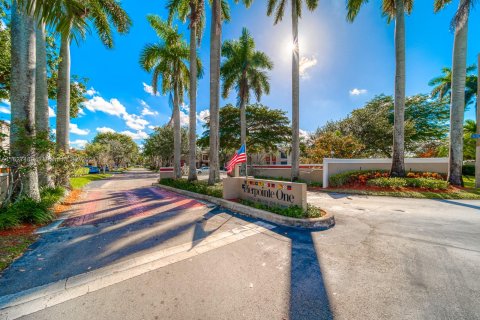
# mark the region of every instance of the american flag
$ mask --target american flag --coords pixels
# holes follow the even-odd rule
[[[231,173],[237,164],[241,163],[245,163],[247,159],[246,153],[246,149],[245,145],[242,145],[241,147],[236,153],[227,165],[227,172],[230,173]]]

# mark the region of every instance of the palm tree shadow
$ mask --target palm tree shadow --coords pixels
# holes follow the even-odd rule
[[[291,246],[290,304],[290,319],[294,320],[313,319],[317,320],[326,319],[333,319],[333,315],[331,309],[321,270],[311,232],[299,231],[290,232]]]

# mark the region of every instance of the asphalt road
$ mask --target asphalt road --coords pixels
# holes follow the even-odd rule
[[[309,201],[335,212],[337,224],[333,229],[315,232],[285,228],[259,222],[207,204],[152,188],[156,175],[143,171],[135,171],[109,180],[93,183],[72,211],[72,216],[60,229],[43,235],[27,254],[5,271],[0,278],[0,294],[5,302],[14,299],[11,294],[28,289],[41,296],[45,292],[45,304],[51,307],[35,312],[34,304],[26,304],[24,319],[386,319],[480,319],[480,201],[440,201],[348,196],[308,193]],[[90,282],[87,292],[62,294],[62,300],[48,295],[49,284],[66,278],[65,287],[86,273]],[[41,285],[48,285],[43,291],[34,288]],[[15,314],[2,311],[0,317]]]

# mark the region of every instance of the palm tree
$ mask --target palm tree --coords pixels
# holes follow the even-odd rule
[[[429,85],[433,87],[431,94],[433,98],[436,98],[442,100],[447,97],[450,101],[451,97],[451,91],[452,73],[451,68],[445,66],[442,70],[442,75],[435,78],[430,81]],[[467,75],[466,77],[465,98],[465,105],[468,105],[472,103],[477,94],[477,75],[473,73],[477,70],[476,65],[472,65],[467,67],[466,71]]]
[[[197,77],[198,73],[197,66],[197,43],[200,44],[205,24],[205,4],[204,0],[171,0],[168,5],[169,15],[169,23],[171,23],[175,14],[178,14],[179,18],[185,22],[187,18],[189,19],[190,39],[190,58],[189,65],[190,69],[189,102],[189,169],[188,180],[191,181],[197,180],[196,159],[196,125],[197,121],[196,116],[196,101]]]
[[[300,146],[299,115],[299,98],[300,92],[299,75],[299,52],[298,29],[298,19],[301,18],[302,8],[302,0],[292,0],[291,4],[293,44],[292,57],[292,152],[292,181],[298,180],[299,176]],[[274,13],[275,17],[274,23],[276,24],[283,19],[287,0],[269,0],[268,3],[267,15],[270,16]],[[312,11],[316,9],[318,5],[318,0],[306,0],[306,3],[308,10]]]
[[[241,145],[246,145],[247,140],[246,115],[246,106],[250,100],[250,90],[254,93],[256,100],[259,101],[264,93],[268,94],[270,90],[269,79],[265,71],[273,69],[273,63],[265,53],[255,50],[255,44],[254,40],[246,28],[243,28],[241,36],[239,40],[227,41],[223,43],[221,55],[227,59],[221,64],[221,74],[223,82],[222,96],[225,100],[234,86],[237,91],[237,104],[240,108],[241,141]]]
[[[451,97],[450,136],[449,169],[448,181],[453,185],[463,186],[462,172],[463,158],[463,130],[465,99],[465,93],[467,69],[467,42],[469,13],[476,1],[472,0],[460,0],[457,11],[451,23],[451,27],[455,30],[454,39],[452,65]],[[438,12],[453,0],[434,0],[434,11]]]
[[[396,61],[395,82],[394,113],[394,128],[392,166],[391,171],[391,176],[405,176],[404,150],[405,130],[405,92],[406,78],[405,45],[405,13],[410,14],[413,7],[413,0],[382,0],[382,9],[383,13],[387,18],[388,23],[395,19],[395,57]],[[365,0],[348,0],[347,5],[347,18],[351,23],[356,18],[362,5],[369,1]]]
[[[59,24],[58,31],[61,32],[61,40],[60,55],[61,61],[59,65],[57,87],[57,115],[56,122],[57,149],[67,153],[69,152],[69,134],[70,112],[70,46],[72,38],[76,36],[84,38],[89,29],[87,21],[91,21],[91,24],[95,30],[103,44],[108,48],[112,48],[114,44],[112,32],[112,26],[121,34],[127,33],[132,23],[128,15],[116,0],[89,0],[85,1],[73,0],[64,0],[63,6],[63,23]],[[76,3],[75,6],[70,3]]]
[[[19,196],[24,196],[39,201],[40,197],[36,161],[36,157],[32,141],[35,137],[35,66],[36,62],[35,49],[35,20],[32,13],[28,10],[26,4],[13,1],[12,6],[11,33],[12,52],[11,55],[12,66],[11,73],[11,90],[10,94],[11,104],[11,122],[10,141],[11,155],[14,157],[26,157],[34,162],[29,164],[30,167],[28,171],[20,174],[21,190]]]
[[[159,17],[154,15],[147,16],[151,26],[155,31],[161,40],[161,42],[156,44],[147,44],[141,52],[140,61],[141,67],[148,72],[153,72],[153,76],[152,85],[154,93],[158,92],[159,79],[161,76],[161,91],[164,95],[168,92],[173,92],[173,113],[174,135],[174,170],[176,179],[181,177],[181,137],[180,114],[180,105],[183,101],[184,94],[189,88],[190,76],[188,64],[190,56],[189,47],[178,32],[178,28],[170,26]],[[200,72],[197,74],[202,74],[202,68],[200,60],[196,59],[197,68]]]

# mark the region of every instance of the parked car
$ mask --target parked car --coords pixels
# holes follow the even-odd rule
[[[98,167],[94,166],[89,166],[89,174],[96,174],[100,173],[100,169]]]
[[[197,174],[205,174],[209,173],[209,167],[205,166],[203,167],[202,167],[198,169],[197,170]]]

